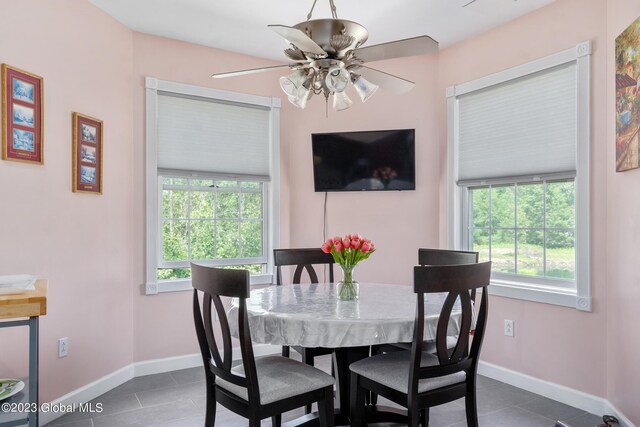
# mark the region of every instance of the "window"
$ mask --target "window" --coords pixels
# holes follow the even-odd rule
[[[489,292],[498,295],[574,307],[590,311],[588,210],[589,182],[589,122],[588,117],[590,44],[586,42],[566,51],[489,76],[448,89],[449,125],[450,247],[479,251],[481,260],[492,260],[492,285]]]
[[[190,277],[189,260],[214,265],[230,266],[247,269],[253,273],[264,273],[267,262],[264,216],[265,184],[258,181],[239,181],[204,179],[195,179],[180,177],[162,177],[161,181],[162,200],[161,213],[161,239],[162,257],[158,271],[158,279],[163,280],[186,278]]]
[[[190,289],[190,263],[248,269],[252,274],[252,283],[271,283],[271,254],[278,237],[278,145],[279,99],[234,93],[147,78],[147,276],[146,293],[152,293]]]
[[[468,234],[469,248],[480,253],[480,260],[492,260],[494,276],[508,278],[512,275],[526,276],[538,279],[545,279],[548,285],[573,289],[575,285],[575,195],[573,179],[552,181],[529,182],[472,187],[468,188],[470,201]]]

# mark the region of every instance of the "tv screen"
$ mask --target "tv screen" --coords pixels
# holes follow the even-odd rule
[[[394,130],[312,134],[312,148],[315,192],[339,191],[376,191],[415,190],[415,129],[410,129]]]

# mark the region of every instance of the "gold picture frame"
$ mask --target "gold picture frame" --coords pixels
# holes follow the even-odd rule
[[[40,164],[44,164],[43,113],[43,78],[39,76],[2,63],[1,69],[2,91],[2,159],[21,162]]]
[[[98,195],[102,194],[103,170],[103,144],[104,136],[103,121],[93,117],[74,112],[72,117],[73,127],[73,145],[72,154],[73,158],[72,177],[72,192],[80,192],[89,193]]]

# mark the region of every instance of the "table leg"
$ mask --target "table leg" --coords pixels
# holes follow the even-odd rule
[[[334,422],[336,426],[350,425],[350,392],[351,376],[349,368],[350,364],[362,359],[369,357],[369,346],[359,347],[336,348],[332,356],[336,381],[336,399],[339,405],[335,411]],[[369,405],[366,409],[365,418],[369,423],[381,422],[407,423],[406,412],[398,409],[384,406]],[[317,413],[312,413],[304,416],[283,425],[283,427],[289,426],[310,427],[319,425]]]
[[[365,358],[369,356],[369,346],[364,347],[359,347],[337,348],[334,353],[333,359],[337,385],[337,401],[339,402],[340,414],[344,419],[349,420],[350,408],[350,372],[349,368],[350,364],[357,361]]]
[[[29,399],[31,403],[35,403],[35,405],[38,410],[31,412],[28,417],[29,423],[29,427],[38,427],[39,411],[39,385],[38,383],[39,379],[38,375],[39,363],[38,357],[39,353],[39,341],[38,336],[39,318],[36,316],[29,318]]]

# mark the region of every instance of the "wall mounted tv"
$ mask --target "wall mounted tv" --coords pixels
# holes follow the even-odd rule
[[[332,133],[312,134],[312,145],[314,182],[315,192],[356,191],[378,191],[415,190],[415,129],[402,129],[400,130],[390,130]]]

